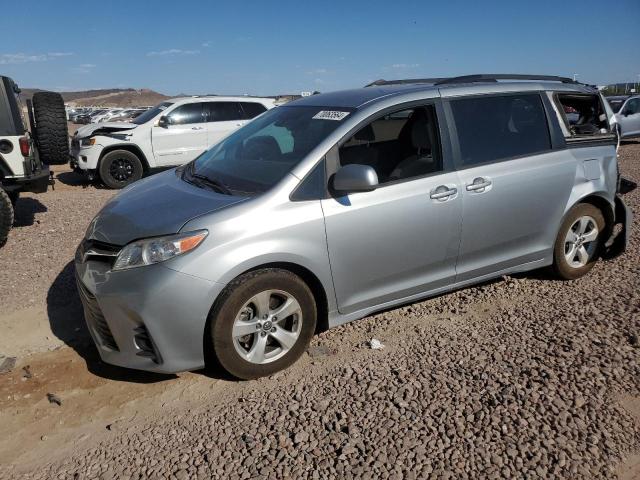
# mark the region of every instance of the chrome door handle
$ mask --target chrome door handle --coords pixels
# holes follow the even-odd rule
[[[452,196],[458,192],[456,188],[449,188],[445,186],[438,186],[430,195],[430,199],[442,200]]]
[[[476,177],[471,184],[467,184],[466,186],[466,190],[469,191],[481,191],[493,184],[490,180],[480,177]]]
[[[195,130],[203,130],[203,127],[193,127],[190,129]]]

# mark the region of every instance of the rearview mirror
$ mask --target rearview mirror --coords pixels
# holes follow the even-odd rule
[[[159,120],[158,121],[158,127],[165,128],[167,128],[171,123],[171,121],[169,117],[165,116],[161,116]]]
[[[346,193],[366,192],[375,190],[378,185],[378,177],[376,172],[371,166],[358,164],[349,164],[339,169],[333,177],[332,187],[336,192],[345,194]]]

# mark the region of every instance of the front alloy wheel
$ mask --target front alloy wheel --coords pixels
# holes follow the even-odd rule
[[[247,273],[230,282],[220,296],[209,317],[209,325],[210,335],[216,360],[223,368],[236,377],[243,379],[255,378],[272,374],[293,364],[305,351],[315,330],[317,316],[315,298],[306,283],[299,277],[291,272],[284,270],[269,268]]]
[[[288,293],[280,290],[267,290],[254,295],[242,308],[236,317],[232,332],[235,347],[238,354],[250,363],[263,364],[275,361],[285,355],[296,343],[300,335],[302,328],[303,319],[301,307],[296,299]]]

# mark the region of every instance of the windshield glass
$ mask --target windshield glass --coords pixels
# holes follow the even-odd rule
[[[163,102],[158,105],[148,110],[142,114],[137,117],[132,123],[137,124],[142,124],[147,122],[172,105],[172,102]]]
[[[353,109],[293,105],[273,108],[255,119],[197,158],[190,168],[185,169],[185,176],[205,178],[222,184],[230,191],[249,194],[254,194],[266,191],[278,182],[290,171],[314,148],[341,124]]]

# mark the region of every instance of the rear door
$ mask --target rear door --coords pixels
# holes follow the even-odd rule
[[[219,101],[211,101],[207,103],[207,143],[209,147],[213,146],[223,139],[231,133],[248,122],[244,117],[244,113],[239,102]]]
[[[168,166],[179,165],[190,162],[207,149],[207,127],[203,102],[196,102],[181,105],[173,109],[165,115],[169,123],[164,128],[157,125],[152,126],[152,143],[156,163],[160,166]]]
[[[463,222],[459,256],[456,269],[458,282],[494,274],[506,269],[526,264],[534,265],[548,261],[560,221],[574,182],[576,161],[566,150],[552,150],[551,136],[542,97],[537,91],[504,95],[483,95],[451,99],[444,103],[452,129],[456,165],[460,179],[463,210]]]

